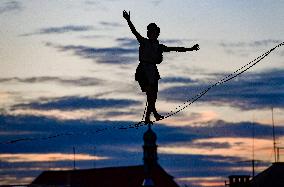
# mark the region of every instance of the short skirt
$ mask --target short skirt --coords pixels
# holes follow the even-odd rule
[[[158,80],[160,79],[160,75],[157,68],[156,64],[153,64],[140,62],[136,70],[135,76],[135,80],[138,81],[139,84],[141,88],[142,92],[146,92],[146,88],[149,87],[149,89],[153,90],[157,92],[158,92]]]

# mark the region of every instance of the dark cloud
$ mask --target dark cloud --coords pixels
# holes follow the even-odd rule
[[[160,83],[193,83],[197,82],[197,81],[190,79],[192,78],[178,77],[164,77],[166,78],[162,78],[160,81]]]
[[[14,144],[1,144],[1,153],[15,153],[20,152],[24,153],[35,152],[68,152],[69,147],[72,145],[80,145],[81,149],[88,148],[93,148],[93,146],[101,146],[103,149],[101,153],[103,154],[110,155],[108,146],[114,146],[111,150],[122,152],[121,147],[139,143],[141,144],[144,128],[123,130],[118,130],[118,128],[123,126],[127,127],[135,123],[126,121],[122,122],[100,121],[69,120],[59,121],[58,120],[44,117],[17,115],[19,116],[4,115],[0,115],[0,129],[2,133],[0,140],[2,142],[13,139],[22,139],[33,138],[46,137],[58,134],[62,134],[66,133],[66,135],[58,136],[55,138],[46,139],[46,141],[42,140],[32,141],[20,141]],[[95,130],[108,128],[108,130],[100,132],[96,132]],[[57,146],[53,147],[54,142],[61,142]],[[16,144],[23,146],[21,150],[17,148]],[[41,146],[37,146],[36,142],[40,141]],[[44,146],[51,146],[45,150]],[[25,132],[25,134],[21,133],[16,132]],[[118,127],[115,129],[112,127]],[[93,143],[94,145],[90,147]]]
[[[216,121],[212,121],[201,123],[196,124],[195,126],[175,127],[157,127],[157,131],[159,134],[159,142],[163,144],[184,145],[195,147],[214,148],[228,148],[233,145],[227,144],[222,144],[224,143],[219,144],[214,142],[214,144],[206,141],[202,143],[195,142],[195,140],[201,139],[205,140],[209,138],[252,138],[253,127],[255,132],[255,137],[262,139],[271,139],[272,131],[272,126],[268,124],[263,124],[248,122],[243,122],[235,123],[227,122],[220,120]],[[276,127],[275,132],[278,132],[276,136],[280,137],[284,135],[284,128],[280,125]]]
[[[134,48],[138,48],[139,44],[137,40],[138,39],[132,38],[123,37],[121,38],[117,38],[116,41],[118,42],[119,46]],[[191,40],[185,40],[181,41],[183,40],[173,39],[168,39],[166,40],[160,40],[159,39],[160,43],[171,46],[172,45],[176,46],[178,45],[182,45],[184,41],[190,41],[191,43]]]
[[[163,1],[161,0],[152,0],[151,2],[155,7],[161,5],[159,4]]]
[[[112,111],[110,112],[106,112],[105,115],[107,117],[112,116],[116,116],[129,115],[133,115],[136,113],[134,112],[129,111],[131,112],[124,112],[116,111]]]
[[[123,37],[125,38],[118,38],[117,37],[116,42],[118,42],[118,45],[123,47],[130,48],[138,48],[139,44],[137,40],[138,39],[129,38]]]
[[[104,21],[100,22],[100,25],[108,28],[111,27],[121,27],[123,26],[119,23],[115,22],[107,22]]]
[[[192,40],[185,39],[181,40],[177,39],[165,39],[163,40],[164,39],[160,40],[160,44],[161,43],[168,45],[176,45],[183,44],[185,42],[192,42]]]
[[[98,3],[98,1],[85,0],[87,1],[83,2],[87,5],[97,5]]]
[[[284,107],[284,91],[284,70],[272,70],[267,72],[255,73],[248,73],[238,77],[222,85],[212,88],[208,93],[198,100],[198,102],[204,102],[221,105],[229,105],[245,110],[267,108],[275,107],[282,108]],[[211,85],[207,82],[202,81],[192,84],[181,86],[176,86],[168,88],[159,92],[160,96],[168,100],[185,101],[209,87]],[[215,77],[225,77],[225,74],[216,74]],[[212,80],[211,82],[213,83],[216,81]]]
[[[252,137],[252,133],[254,127],[255,135],[257,138],[270,139],[272,133],[272,129],[271,125],[267,124],[261,124],[257,123],[253,124],[252,122],[243,122],[233,123],[227,122],[220,120],[216,121],[207,122],[207,125],[202,124],[202,127],[194,128],[189,127],[188,131],[194,131],[200,135],[201,136],[202,135],[212,137],[239,137],[248,138]],[[279,136],[280,136],[284,135],[284,128],[279,126],[277,127],[276,128]]]
[[[266,40],[259,40],[248,42],[221,42],[220,45],[221,46],[225,49],[225,52],[231,55],[248,56],[250,52],[256,48],[263,47],[273,47],[278,44],[282,42],[281,40],[268,39]]]
[[[129,148],[136,148],[141,152],[140,147],[143,142],[142,138],[143,134],[146,129],[143,127],[136,129],[130,128],[127,130],[119,130],[119,127],[128,127],[135,122],[119,121],[114,122],[110,121],[99,121],[69,120],[59,121],[51,118],[31,116],[18,116],[0,115],[0,129],[2,134],[0,138],[0,142],[4,142],[17,139],[27,139],[26,141],[20,141],[14,144],[0,144],[2,153],[34,153],[61,152],[68,153],[73,146],[79,146],[81,151],[91,153],[95,145],[99,151],[100,155],[112,156],[120,158],[120,154],[126,155],[131,153],[125,151]],[[210,142],[210,138],[206,143],[207,138],[233,137],[240,138],[251,138],[253,125],[249,122],[230,123],[223,121],[212,121],[199,126],[175,127],[156,125],[153,128],[158,135],[158,145],[171,145],[175,146],[182,145],[190,147],[196,147],[209,149],[228,148],[232,146],[239,146],[226,143],[222,143]],[[271,139],[272,131],[271,125],[267,125],[255,123],[254,125],[255,137],[261,139]],[[275,127],[276,136],[280,137],[284,135],[284,128],[279,125]],[[42,139],[40,138],[53,136],[54,135],[60,135],[53,138]],[[98,129],[106,129],[105,131],[97,132]],[[194,141],[201,139],[205,140],[202,142]],[[26,138],[37,138],[30,141]],[[55,147],[53,146],[56,142],[60,142]],[[120,153],[116,155],[112,153]]]
[[[59,45],[52,43],[48,42],[44,45],[55,48],[62,52],[72,52],[77,56],[82,57],[80,58],[92,59],[99,63],[114,64],[121,64],[136,63],[138,60],[138,48],[139,44],[136,39],[128,38],[117,38],[116,41],[118,44],[118,46],[111,47],[105,48],[100,48],[81,45]],[[165,43],[179,43],[179,40],[164,40]],[[112,24],[107,22],[103,22],[104,24],[109,25],[115,25],[117,24]]]
[[[1,6],[0,4],[0,14],[2,14],[8,12],[17,11],[22,10],[22,4],[20,2],[16,1],[6,1],[8,2],[4,2]]]
[[[95,60],[95,61],[99,63],[114,64],[120,64],[137,63],[138,59],[138,50],[139,44],[136,39],[130,38],[117,38],[116,41],[118,45],[113,47],[101,48],[87,46],[81,45],[61,45],[48,42],[44,44],[46,45],[46,46],[55,48],[62,52],[73,52],[73,54],[82,58]],[[176,40],[172,39],[173,40],[163,40],[164,43],[175,44],[180,43],[180,40]],[[103,22],[104,25],[110,25],[114,26],[117,24],[113,23]]]
[[[89,31],[95,29],[91,26],[81,25],[65,25],[67,26],[55,27],[51,27],[39,29],[38,31],[31,33],[21,35],[24,36],[37,35],[46,34],[61,34],[69,32],[76,32]]]
[[[96,11],[103,11],[105,12],[110,10],[109,7],[110,5],[111,7],[111,3],[112,3],[117,0],[106,0],[102,1],[98,0],[86,0],[87,1],[84,1],[85,6],[86,4],[86,10],[94,12],[92,11],[94,11],[93,7],[97,8],[96,9]]]
[[[57,27],[53,27],[40,29],[39,33],[42,34],[50,34],[57,33],[55,34],[60,33],[71,32],[75,32],[88,31],[93,29],[93,27],[91,26],[81,26],[67,25],[69,26]]]
[[[116,42],[118,42],[119,46],[127,47],[132,48],[137,48],[139,45],[138,40],[133,37],[134,38],[121,37],[123,38],[118,38],[117,37]],[[173,46],[180,45],[184,42],[183,41],[176,39],[168,39],[166,40],[160,40],[160,43],[165,44],[170,46],[171,45],[175,45]]]
[[[83,39],[89,39],[87,40],[92,39],[98,39],[101,38],[99,39],[104,38],[108,38],[108,36],[106,35],[97,35],[99,34],[95,35],[97,34],[94,34],[90,35],[83,35],[79,37]]]
[[[219,44],[223,47],[232,47],[236,48],[241,47],[259,47],[263,46],[266,47],[271,45],[275,45],[280,43],[283,41],[279,40],[267,39],[265,40],[259,40],[248,42],[222,42]]]
[[[31,137],[43,137],[54,134],[70,132],[70,136],[64,136],[50,139],[42,142],[57,141],[59,139],[63,147],[67,144],[73,144],[70,141],[70,137],[75,137],[71,140],[80,144],[89,143],[85,139],[94,138],[94,141],[99,144],[111,144],[109,145],[119,144],[123,146],[140,143],[141,144],[144,128],[123,130],[113,129],[113,127],[128,127],[134,124],[136,122],[126,121],[111,121],[69,120],[59,121],[55,119],[45,117],[20,115],[16,116],[6,115],[1,114],[0,117],[1,142],[17,138],[22,138],[24,139],[31,135]],[[195,147],[214,148],[225,148],[230,146],[229,144],[204,142],[195,142],[195,140],[213,138],[227,137],[232,138],[251,138],[253,127],[255,132],[255,137],[262,139],[271,139],[272,131],[272,126],[269,124],[263,124],[247,122],[232,123],[219,120],[217,121],[211,121],[204,123],[197,124],[193,126],[177,127],[165,126],[157,124],[152,127],[157,132],[159,144],[187,145]],[[284,135],[284,128],[281,124],[275,127],[276,136],[280,137]],[[54,107],[50,107],[50,103],[45,106],[35,106],[39,108],[56,108],[56,102]],[[22,144],[33,146],[32,141],[23,141]],[[109,128],[107,130],[100,132],[96,132],[97,129]],[[114,147],[114,149],[119,149],[119,147]],[[24,149],[23,151],[28,151],[28,149]],[[21,151],[16,149],[15,151]]]
[[[53,82],[65,85],[76,86],[92,86],[97,85],[101,83],[101,80],[95,78],[89,77],[71,78],[52,77],[48,76],[44,76],[40,77],[36,77],[20,78],[16,77],[6,78],[0,78],[0,83],[10,82],[29,83],[38,83]]]
[[[77,56],[82,57],[80,58],[92,59],[99,63],[100,63],[123,64],[137,62],[138,58],[137,56],[138,52],[138,49],[134,48],[113,47],[105,48],[99,48],[86,46],[76,45],[68,45],[64,46],[60,45],[56,45],[51,43],[46,43],[46,46],[54,47],[60,51],[64,52],[68,52],[68,51],[72,52]]]
[[[182,178],[183,177],[226,177],[230,175],[236,174],[240,174],[238,170],[231,170],[235,167],[239,168],[240,166],[247,167],[251,165],[250,161],[246,163],[245,162],[241,163],[239,162],[241,158],[237,157],[227,157],[220,155],[201,155],[197,154],[185,155],[177,155],[159,154],[159,160],[162,166],[171,170],[171,174],[176,177]],[[270,163],[265,162],[261,162],[258,166],[266,166]],[[242,174],[250,174],[250,171],[241,171]]]
[[[72,96],[68,97],[63,97],[50,99],[46,99],[42,98],[41,101],[32,102],[27,104],[22,104],[14,105],[13,107],[14,109],[23,108],[27,108],[44,110],[48,110],[57,109],[64,110],[85,109],[107,108],[124,107],[128,107],[128,106],[140,104],[140,102],[132,100],[122,99],[101,99],[86,97],[79,97]]]

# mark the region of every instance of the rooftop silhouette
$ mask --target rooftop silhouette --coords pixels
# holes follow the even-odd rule
[[[150,124],[147,130],[143,136],[144,143],[143,148],[143,158],[144,164],[142,165],[131,166],[115,167],[100,168],[90,169],[82,169],[59,171],[44,171],[29,185],[33,187],[50,185],[53,186],[70,186],[75,187],[80,186],[89,187],[93,186],[110,187],[116,186],[117,187],[135,187],[144,186],[167,187],[178,187],[177,183],[173,179],[173,177],[166,172],[159,164],[158,161],[157,146],[156,144],[157,136],[153,130],[152,130]]]

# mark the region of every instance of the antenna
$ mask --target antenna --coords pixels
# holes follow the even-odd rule
[[[279,158],[279,152],[280,148],[278,146],[277,148],[277,161],[278,163],[280,159]]]
[[[274,119],[273,110],[273,106],[271,109],[272,114],[272,118],[273,132],[273,142],[274,156],[275,162],[277,162],[276,153],[276,147],[275,134]]]
[[[94,154],[93,167],[94,169],[96,166],[96,147],[94,145]]]
[[[254,121],[255,120],[253,115],[252,128],[252,176],[254,179],[255,173],[255,160],[254,145],[255,131],[255,129],[254,124],[255,126]]]
[[[75,147],[73,145],[73,169],[75,170],[76,169],[75,164]]]

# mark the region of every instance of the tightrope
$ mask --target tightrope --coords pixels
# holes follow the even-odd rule
[[[257,64],[266,57],[273,51],[283,45],[284,45],[284,41],[269,50],[243,66],[232,73],[223,78],[215,83],[214,83],[196,95],[191,98],[187,100],[182,104],[178,106],[173,110],[166,114],[163,119],[159,120],[160,121],[164,119],[168,118],[184,110],[188,107],[193,103],[198,100],[211,90],[211,89],[215,87],[223,84],[229,81],[245,72]],[[93,130],[86,132],[79,132],[75,133],[73,132],[69,132],[61,133],[44,137],[28,137],[11,140],[0,142],[0,144],[11,144],[24,141],[29,141],[46,140],[50,139],[64,136],[85,135],[97,133],[109,130],[113,130],[115,129],[119,130],[136,129],[140,128],[140,127],[148,125],[143,121],[147,107],[147,101],[146,104],[143,115],[141,121],[134,124],[118,126],[108,127],[98,129],[91,131]],[[152,125],[156,123],[158,121],[152,121]]]

